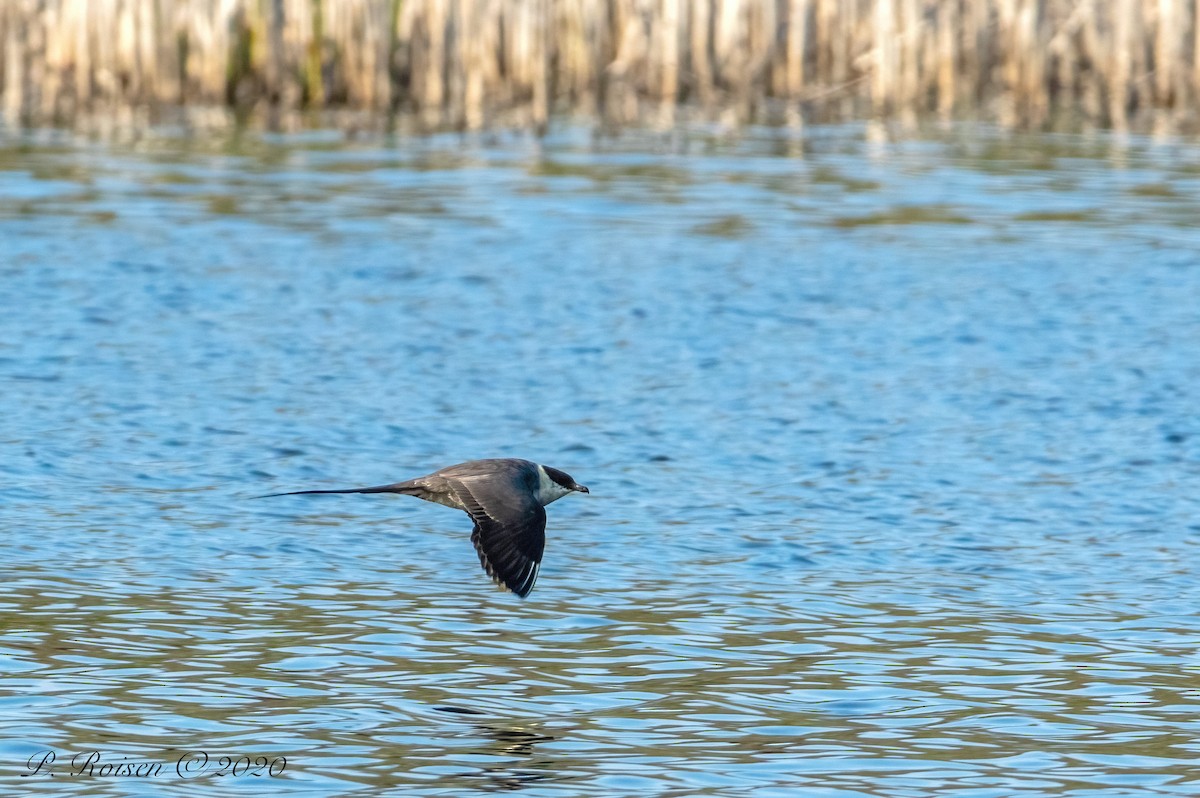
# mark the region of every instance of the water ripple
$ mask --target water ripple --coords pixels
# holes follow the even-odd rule
[[[852,128],[697,139],[677,153],[636,135],[601,143],[568,131],[535,148],[522,140],[346,143],[286,136],[217,144],[152,137],[132,147],[0,141],[0,361],[7,397],[0,457],[0,781],[27,794],[257,795],[261,777],[179,778],[174,765],[187,752],[288,758],[271,790],[291,794],[599,794],[1088,796],[1196,793],[1198,595],[1195,478],[1200,472],[1196,309],[1200,152],[1183,145],[959,134],[879,144]],[[375,497],[251,497],[279,489],[380,483],[483,454],[533,457],[576,473],[594,492],[551,508],[547,554],[537,590],[527,602],[490,590],[470,548],[468,520],[441,507]],[[72,755],[164,763],[156,778],[68,776]],[[56,779],[22,775],[47,750],[57,752]]]

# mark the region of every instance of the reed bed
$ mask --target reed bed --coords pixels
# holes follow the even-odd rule
[[[1189,117],[1200,94],[1200,0],[1,0],[0,5],[0,110],[15,124],[66,122],[84,113],[177,106],[265,109],[343,108],[411,113],[431,126],[480,129],[504,119],[542,129],[552,112],[578,111],[615,124],[652,121],[670,125],[682,107],[741,122],[779,113],[786,118],[913,115],[982,116],[1013,125],[1040,126],[1062,113],[1121,128],[1136,114],[1155,109]]]

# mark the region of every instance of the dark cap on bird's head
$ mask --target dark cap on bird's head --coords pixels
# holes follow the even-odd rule
[[[543,465],[542,468],[550,479],[560,486],[568,490],[586,493],[590,492],[586,486],[580,485],[567,473],[558,469]]]

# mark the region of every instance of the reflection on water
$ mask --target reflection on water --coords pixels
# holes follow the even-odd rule
[[[1105,795],[1196,793],[1197,719],[1197,428],[1200,149],[1126,141],[958,135],[889,143],[835,129],[663,142],[635,136],[595,145],[570,132],[544,144],[446,139],[347,144],[323,135],[210,142],[152,138],[124,147],[27,139],[0,146],[0,375],[6,393],[0,432],[0,781],[27,794],[255,794],[263,778],[174,775],[179,756],[287,756],[271,790],[324,796],[393,786],[409,794],[602,794]],[[387,482],[478,456],[525,456],[563,468],[591,487],[592,495],[554,505],[541,580],[526,602],[493,590],[478,569],[465,515],[397,496],[250,498],[266,491]],[[43,751],[165,763],[154,779],[21,776]]]

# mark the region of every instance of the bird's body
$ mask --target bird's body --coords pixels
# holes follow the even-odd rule
[[[269,495],[287,495],[333,493],[392,493],[412,496],[467,512],[474,523],[472,539],[484,569],[497,584],[524,598],[531,591],[537,578],[544,548],[546,515],[543,507],[572,492],[589,492],[585,486],[579,485],[565,472],[526,460],[504,458],[469,461],[448,467],[424,476],[383,486],[336,490],[308,490]]]

